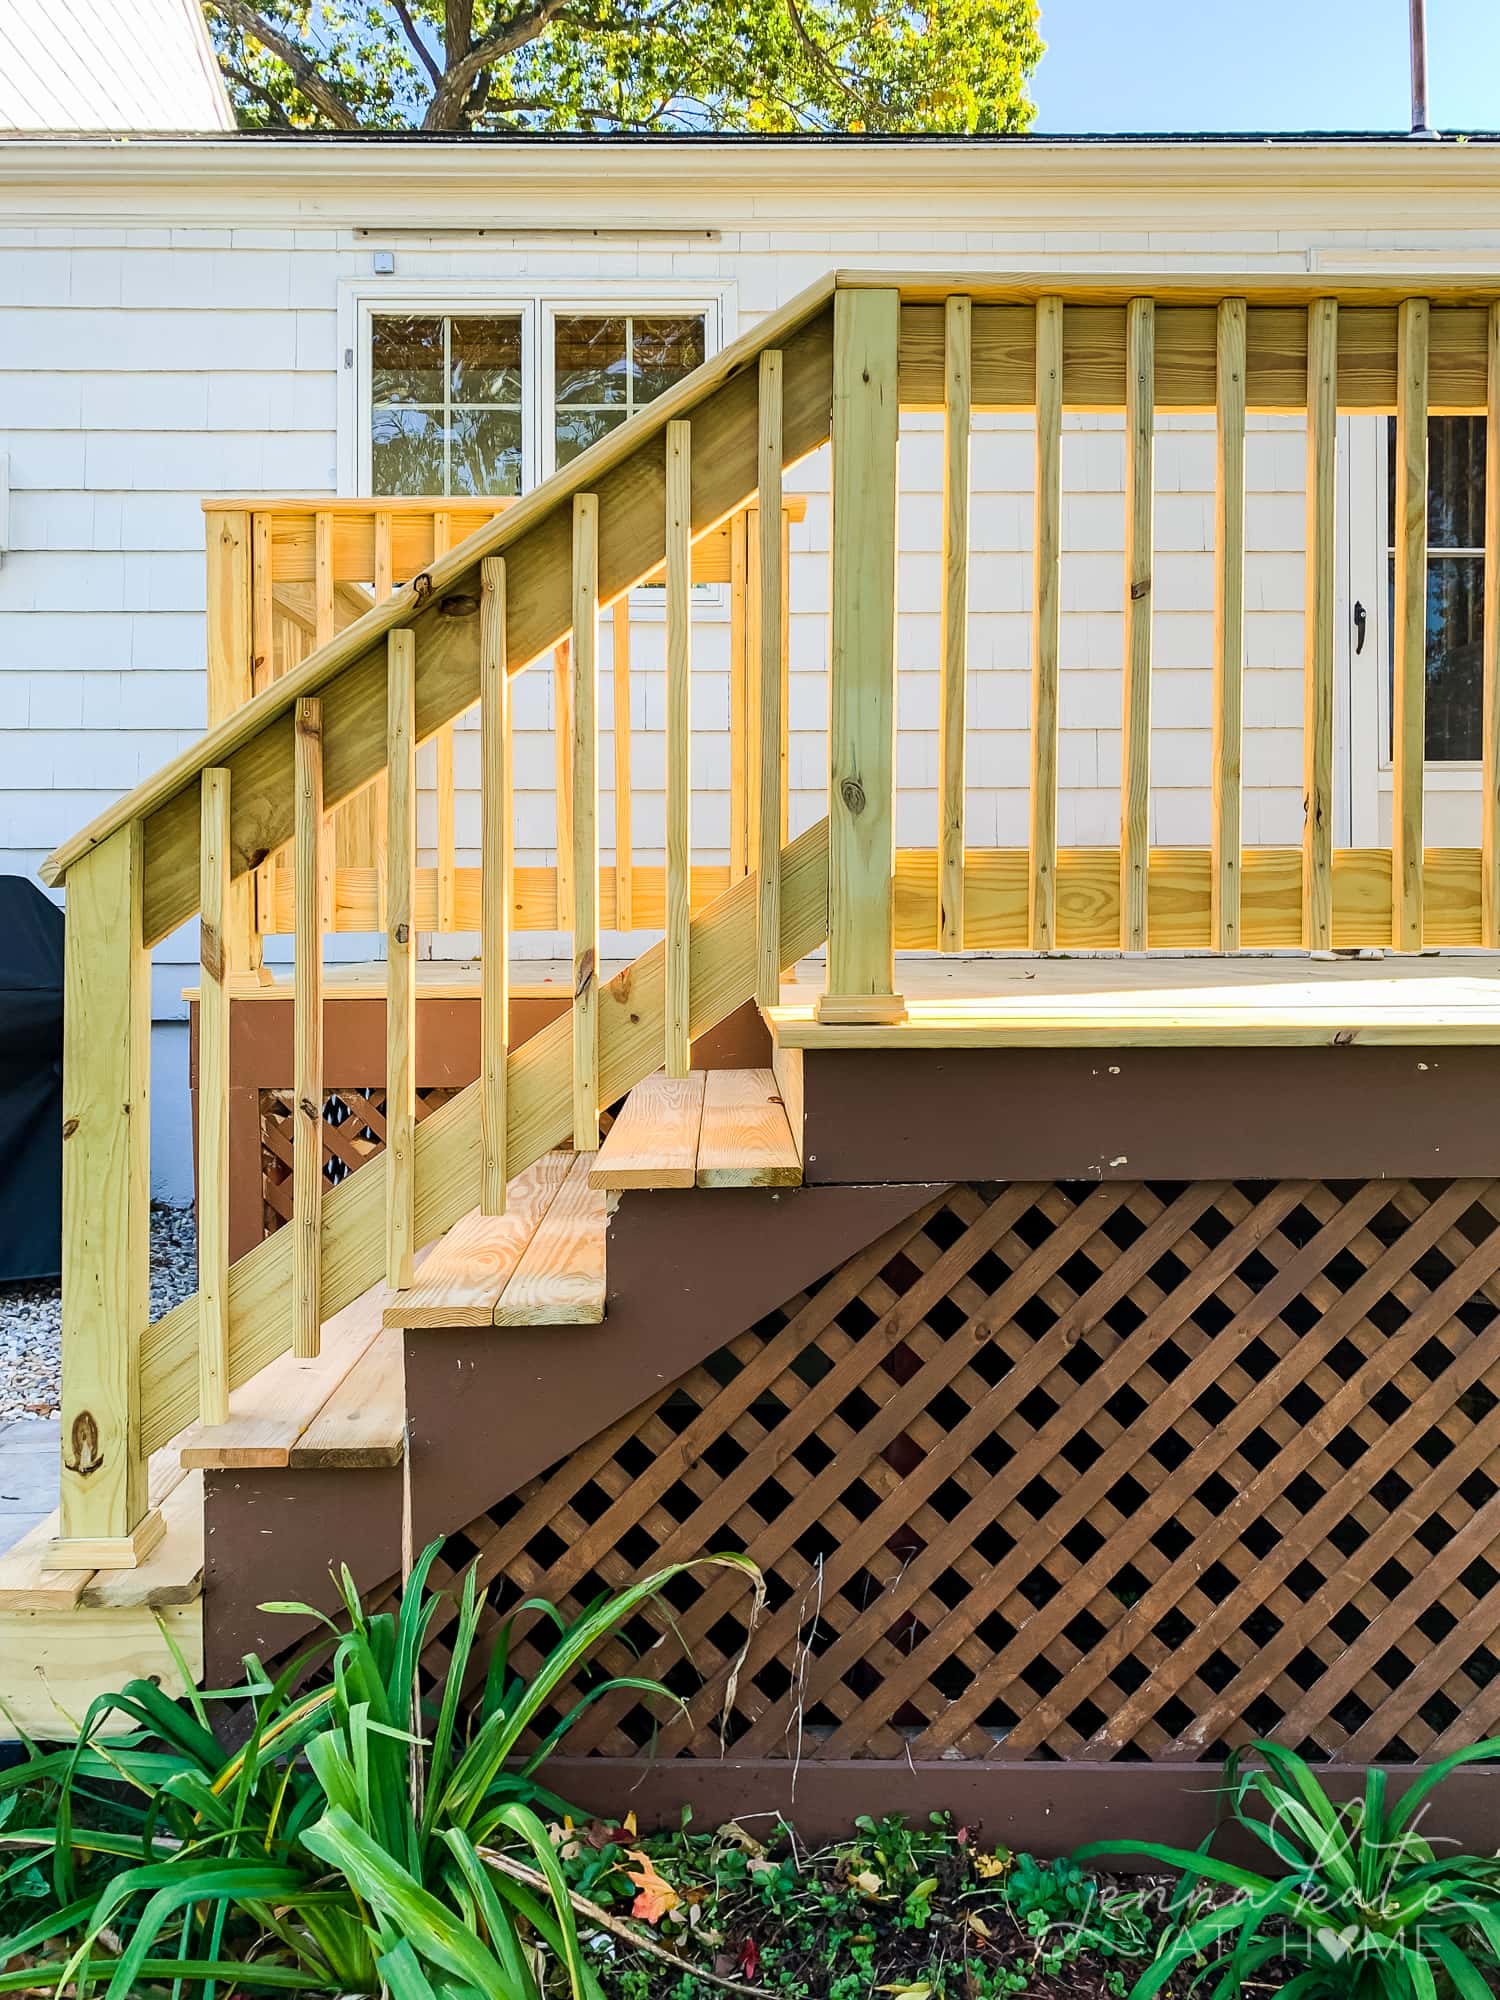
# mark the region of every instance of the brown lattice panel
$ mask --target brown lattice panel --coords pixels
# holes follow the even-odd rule
[[[385,1111],[383,1087],[341,1088],[326,1093],[323,1106],[323,1157],[325,1182],[334,1186],[358,1166],[383,1151],[385,1143]],[[259,1093],[264,1233],[269,1235],[292,1218],[293,1091],[262,1088]],[[416,1108],[419,1121],[457,1094],[455,1087],[418,1088]]]
[[[963,1185],[454,1536],[445,1554],[455,1570],[473,1556],[505,1605],[537,1592],[571,1613],[649,1570],[709,1550],[746,1549],[764,1569],[770,1601],[736,1676],[751,1599],[739,1578],[710,1571],[681,1578],[604,1659],[610,1670],[659,1676],[687,1700],[686,1713],[613,1694],[586,1709],[568,1739],[569,1755],[720,1757],[722,1737],[741,1757],[1216,1761],[1230,1744],[1267,1734],[1330,1761],[1427,1760],[1500,1725],[1500,1225],[1500,1183]],[[526,1672],[540,1653],[523,1628],[513,1663]],[[582,1683],[560,1690],[553,1714],[572,1706]],[[448,1657],[438,1638],[426,1662],[439,1675]]]

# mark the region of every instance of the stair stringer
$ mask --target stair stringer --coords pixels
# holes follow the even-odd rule
[[[757,874],[743,877],[692,921],[690,1031],[694,1037],[710,1031],[755,994]],[[570,1136],[572,1128],[572,1009],[512,1053],[507,1066],[507,1154],[512,1177]],[[474,1083],[417,1126],[415,1237],[421,1246],[443,1235],[478,1203],[481,1150],[479,1090]],[[600,1107],[615,1101],[660,1065],[665,1003],[665,948],[657,943],[599,990]],[[385,1162],[383,1153],[359,1168],[324,1198],[321,1314],[325,1322],[382,1278],[385,1253]],[[290,1346],[291,1231],[282,1229],[237,1261],[229,1272],[230,1386],[238,1387]],[[197,1415],[199,1307],[196,1293],[146,1330],[142,1346],[142,1450],[149,1455]],[[828,822],[823,819],[782,850],[781,963],[790,966],[826,941],[828,925]]]
[[[888,1257],[946,1191],[947,1182],[782,1189],[639,1191],[623,1194],[608,1227],[605,1320],[598,1326],[408,1331],[405,1354],[412,1547],[453,1532],[634,1409],[651,1395],[865,1248],[888,1238]]]

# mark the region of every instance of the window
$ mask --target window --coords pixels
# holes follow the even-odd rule
[[[553,320],[552,435],[555,467],[561,468],[701,364],[706,355],[706,328],[703,314],[592,314],[561,312]]]
[[[371,488],[376,495],[518,495],[523,485],[522,321],[520,315],[376,315],[371,320]]]
[[[1428,528],[1429,546],[1426,623],[1426,759],[1433,762],[1473,762],[1481,756],[1482,653],[1486,424],[1484,417],[1439,417],[1429,419]],[[1395,452],[1395,421],[1388,420],[1386,536],[1387,580],[1394,632]]]

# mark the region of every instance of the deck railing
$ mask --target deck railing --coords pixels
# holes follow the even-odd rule
[[[477,1204],[499,1213],[507,1182],[555,1144],[596,1145],[599,1111],[658,1066],[683,1070],[692,1038],[750,997],[774,1001],[783,969],[828,939],[824,1021],[898,1021],[897,949],[1500,945],[1496,826],[1500,512],[1500,305],[1451,282],[1405,298],[1376,280],[1146,281],[899,279],[842,275],[802,296],[550,481],[426,566],[338,633],[337,618],[338,503],[311,527],[314,650],[51,859],[47,879],[68,881],[62,1534],[55,1560],[89,1568],[137,1562],[159,1529],[147,1507],[145,1456],[288,1346],[312,1353],[325,1318],[380,1278],[409,1283],[414,1253]],[[1029,844],[1023,849],[970,848],[965,826],[969,432],[976,411],[1033,411],[1037,442]],[[1149,845],[1154,425],[1162,410],[1212,410],[1218,437],[1212,842],[1206,849]],[[1058,843],[1062,418],[1074,410],[1122,412],[1127,444],[1121,795],[1118,845],[1067,849]],[[1343,409],[1392,411],[1398,421],[1393,833],[1391,849],[1333,849],[1334,423]],[[1245,848],[1242,837],[1246,416],[1260,410],[1305,413],[1308,431],[1304,838],[1296,848]],[[1424,850],[1422,814],[1427,413],[1481,413],[1489,419],[1482,840],[1476,848]],[[225,1244],[226,925],[236,894],[290,841],[296,967],[295,1224],[228,1266]],[[442,900],[418,895],[415,749],[479,703],[483,823],[476,912],[484,941],[480,1075],[474,1086],[416,1125],[412,1065],[415,936]],[[666,832],[659,942],[607,986],[600,984],[599,617],[658,571],[666,583]],[[322,934],[330,927],[328,816],[383,780],[388,1063],[386,1151],[330,1190],[320,1174]],[[507,948],[516,913],[509,683],[566,642],[573,1007],[521,1048],[507,1047]],[[741,878],[694,915],[690,758],[694,550],[756,503],[758,638],[743,672]],[[200,1293],[152,1326],[146,1320],[149,947],[197,912],[202,916]],[[946,463],[939,790],[933,847],[897,853],[894,837],[898,450],[902,409],[943,411]],[[828,818],[786,843],[783,470],[831,442]],[[244,602],[257,508],[240,506],[228,534],[229,602]]]
[[[218,724],[478,528],[499,517],[512,501],[445,497],[328,499],[263,496],[206,500],[209,725]],[[727,706],[730,719],[729,853],[726,862],[694,871],[693,908],[701,908],[749,870],[756,806],[749,793],[750,741],[756,725],[748,666],[760,642],[758,509],[754,500],[693,544],[693,584],[721,586],[728,600]],[[625,594],[608,611],[614,842],[600,875],[601,923],[612,931],[661,928],[665,885],[661,863],[635,864],[633,834],[632,599]],[[328,816],[324,931],[375,933],[385,928],[385,779],[379,777]],[[435,826],[433,863],[417,869],[413,883],[414,924],[424,934],[480,931],[481,870],[460,864],[453,723],[435,733],[431,792]],[[553,650],[555,860],[516,868],[511,924],[516,931],[566,931],[572,924],[570,673],[568,640]],[[239,920],[226,948],[234,972],[259,970],[264,936],[294,933],[293,870],[289,845],[268,856],[230,906]],[[782,502],[782,577],[786,574],[790,527],[805,516],[806,501],[795,496]],[[785,656],[787,605],[777,608]]]

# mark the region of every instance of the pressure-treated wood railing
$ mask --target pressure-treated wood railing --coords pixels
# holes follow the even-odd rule
[[[209,725],[216,726],[472,532],[502,515],[511,501],[446,498],[330,499],[260,497],[206,500]],[[692,907],[701,908],[749,870],[759,803],[751,798],[751,746],[758,723],[751,672],[763,613],[758,508],[754,500],[692,544],[692,582],[721,587],[727,600],[730,840],[726,862],[699,867],[692,879]],[[613,760],[607,777],[614,811],[613,853],[601,868],[599,914],[605,930],[660,928],[665,884],[661,863],[636,864],[633,833],[632,602],[625,594],[608,610]],[[328,816],[324,930],[379,933],[386,894],[385,780],[378,778]],[[435,835],[433,861],[413,875],[413,921],[424,934],[481,931],[481,869],[462,864],[452,724],[436,732],[431,790]],[[554,649],[551,665],[557,754],[553,775],[557,859],[514,870],[512,928],[533,931],[568,930],[572,923],[570,668],[567,640]],[[292,856],[289,845],[270,855],[231,899],[225,930],[227,961],[234,974],[260,970],[263,938],[295,929]],[[785,578],[790,527],[805,515],[805,499],[793,496],[777,505],[781,555],[775,573]],[[785,644],[785,593],[774,611]]]
[[[995,284],[840,275],[802,296],[549,482],[449,549],[418,547],[416,573],[340,632],[322,629],[338,590],[339,507],[312,508],[313,650],[51,859],[47,879],[67,881],[62,1564],[97,1567],[137,1562],[160,1528],[146,1507],[145,1456],[195,1417],[222,1418],[229,1391],[286,1348],[315,1352],[323,1321],[374,1282],[409,1283],[414,1253],[475,1206],[500,1213],[508,1181],[556,1144],[596,1145],[599,1112],[655,1068],[684,1069],[692,1039],[751,996],[774,1001],[783,969],[827,939],[826,1022],[898,1022],[897,949],[1500,944],[1496,841],[1500,619],[1500,306],[1448,284],[1405,298],[1372,281],[1070,283],[1057,275]],[[970,848],[964,830],[970,426],[977,411],[1034,411],[1037,452],[1029,845],[1018,850]],[[1150,846],[1153,436],[1159,410],[1214,411],[1218,437],[1212,844],[1203,849]],[[1127,446],[1121,796],[1118,846],[1066,849],[1058,842],[1062,422],[1075,410],[1122,412]],[[1335,418],[1344,409],[1395,411],[1398,433],[1395,705],[1396,828],[1390,850],[1333,848]],[[1300,847],[1247,849],[1242,840],[1246,420],[1263,409],[1307,415],[1306,827]],[[1423,848],[1425,417],[1436,409],[1489,417],[1482,837],[1474,849]],[[223,1109],[234,901],[288,842],[296,958],[294,1225],[227,1265]],[[412,1065],[415,935],[443,920],[443,883],[424,895],[415,857],[416,747],[480,706],[482,856],[468,911],[484,945],[480,1077],[418,1126]],[[382,784],[388,1052],[386,1151],[333,1188],[320,1172],[322,938],[335,923],[329,815]],[[202,916],[200,1293],[148,1326],[146,1300],[149,948],[196,912]],[[523,1047],[507,1048],[507,953],[517,914],[510,680],[543,660],[566,675],[567,824],[550,914],[573,931],[573,1007]],[[940,766],[932,848],[896,852],[894,833],[899,418],[902,408],[945,413]],[[600,875],[599,618],[647,577],[666,583],[666,858],[649,913],[629,849]],[[737,672],[739,824],[717,898],[695,908],[690,804],[695,552],[755,503],[757,638]],[[831,441],[828,817],[787,843],[784,470]],[[232,584],[216,601],[216,648],[251,587],[260,508],[228,509],[214,533]],[[598,948],[612,897],[662,938],[613,981],[600,984]],[[396,512],[369,544],[400,546]]]

